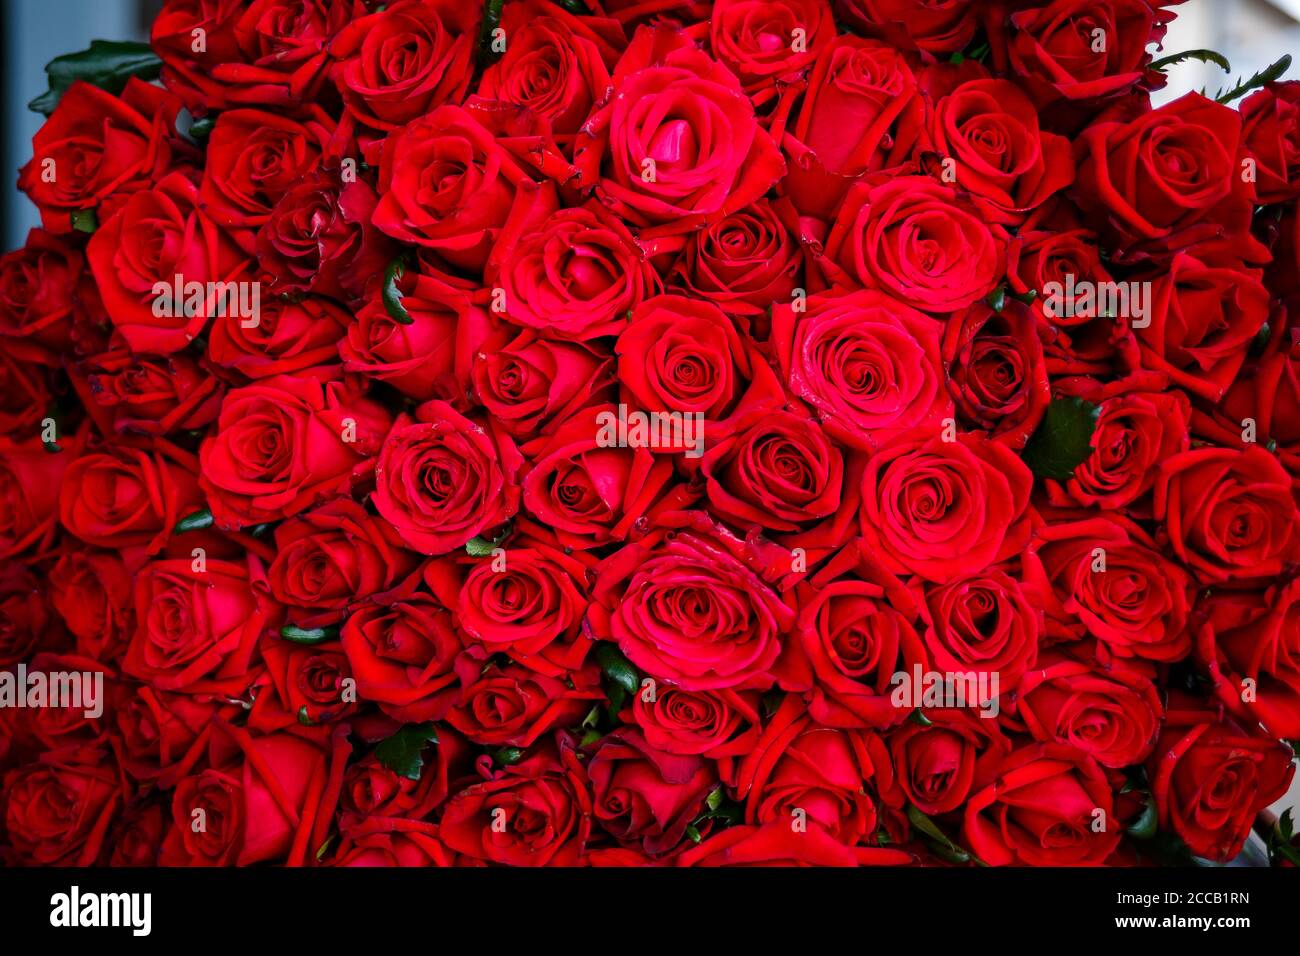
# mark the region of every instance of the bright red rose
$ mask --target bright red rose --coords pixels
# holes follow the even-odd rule
[[[919,810],[928,815],[944,814],[957,809],[969,799],[977,760],[986,751],[1003,754],[1009,750],[1009,743],[999,730],[996,722],[982,719],[967,709],[925,708],[925,723],[910,721],[889,736],[890,749],[899,785]]]
[[[1285,202],[1300,196],[1300,83],[1291,81],[1271,84],[1245,98],[1239,107],[1243,118],[1244,147],[1256,161],[1255,173],[1259,202],[1266,204]]]
[[[611,391],[613,359],[605,348],[547,339],[530,330],[513,335],[513,330],[493,333],[474,354],[470,375],[478,401],[519,441],[554,434],[568,421],[578,417],[574,410],[590,403]]]
[[[134,355],[126,347],[90,357],[79,365],[73,379],[74,385],[82,389],[78,376],[84,377],[87,410],[105,433],[160,435],[207,426],[218,417],[225,386],[209,365],[186,351],[163,356]],[[239,323],[220,323],[213,328],[214,340],[221,340],[225,332],[239,329]],[[267,313],[273,312],[269,302]]]
[[[710,18],[710,44],[713,55],[739,78],[745,91],[760,107],[779,94],[780,85],[796,83],[807,71],[822,48],[834,38],[834,22],[827,0],[777,0],[773,3],[754,0],[716,0]]]
[[[463,682],[453,707],[447,712],[446,720],[469,740],[477,744],[495,747],[505,745],[523,748],[531,747],[539,738],[558,729],[577,725],[603,695],[594,671],[574,675],[569,681],[546,675],[514,663],[498,666],[489,661],[476,675],[478,660],[471,655],[456,664]]]
[[[308,296],[298,299],[275,297],[261,305],[258,325],[246,328],[243,322],[221,322],[214,324],[208,346],[208,355],[212,362],[256,380],[299,371],[334,361],[351,317],[346,311],[327,298]]]
[[[975,33],[978,5],[972,0],[835,0],[835,10],[847,23],[884,39],[902,49],[918,50],[933,54],[947,54],[963,49]]]

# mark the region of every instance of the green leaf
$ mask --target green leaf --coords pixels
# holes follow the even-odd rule
[[[601,739],[604,735],[598,730],[593,728],[587,730],[583,735],[579,742],[579,746],[583,748],[587,747]]]
[[[639,677],[636,670],[622,653],[616,644],[609,642],[600,642],[597,647],[595,657],[603,673],[630,695],[634,695],[639,687]]]
[[[914,710],[910,716],[911,721],[922,726],[930,726],[934,723],[924,714],[923,709],[918,707]]]
[[[331,627],[304,629],[291,625],[284,625],[280,631],[280,636],[284,639],[301,645],[313,645],[337,638],[339,634],[339,628]]]
[[[1276,61],[1253,75],[1248,79],[1240,82],[1228,91],[1220,90],[1215,98],[1217,102],[1225,104],[1229,103],[1241,96],[1268,83],[1276,81],[1289,69],[1292,59],[1290,55],[1284,55]]]
[[[431,722],[416,724],[407,724],[393,735],[377,745],[374,752],[376,757],[381,764],[398,775],[418,782],[424,765],[423,751],[429,743],[439,743],[435,725]]]
[[[302,705],[297,714],[297,718],[299,723],[306,726],[312,726],[314,723],[311,718],[306,705]]]
[[[503,0],[485,0],[483,8],[483,17],[479,41],[479,62],[486,65],[492,63],[500,55],[493,52],[491,48],[494,30],[499,27],[502,13]]]
[[[1221,54],[1216,51],[1205,49],[1194,49],[1166,56],[1150,63],[1149,69],[1156,70],[1161,70],[1165,68],[1190,59],[1194,59],[1203,62],[1214,63],[1226,72],[1231,72],[1230,62]]]
[[[698,844],[702,842],[702,837],[699,831],[694,825],[688,825],[685,830],[686,835],[694,842]]]
[[[1157,830],[1157,824],[1158,818],[1154,800],[1148,795],[1142,812],[1138,817],[1127,829],[1127,833],[1135,839],[1148,840],[1154,836]]]
[[[405,272],[407,255],[404,253],[390,261],[385,270],[382,291],[382,300],[389,317],[400,324],[411,325],[414,321],[402,303],[403,294],[399,287],[399,283]]]
[[[1036,476],[1064,481],[1069,479],[1077,466],[1088,459],[1092,451],[1091,442],[1099,413],[1099,406],[1076,397],[1055,398],[1049,405],[1042,421],[1027,443],[1022,453],[1023,459]]]
[[[933,820],[913,805],[908,805],[907,817],[915,827],[932,841],[932,847],[942,858],[955,863],[967,863],[973,859],[972,855],[948,838]]]
[[[508,766],[516,764],[522,759],[525,754],[524,749],[513,746],[505,746],[493,752],[492,756],[495,763],[499,766]]]
[[[95,209],[86,209],[84,210],[74,210],[70,216],[72,226],[74,230],[89,234],[94,233],[98,227],[98,221]]]
[[[476,557],[482,557],[490,555],[497,545],[495,542],[485,539],[480,536],[476,536],[468,541],[465,546],[466,552],[470,555]]]
[[[213,526],[214,520],[211,510],[205,509],[194,513],[182,519],[175,526],[172,532],[178,534],[194,530],[201,530]]]
[[[1000,285],[989,293],[986,299],[987,303],[994,312],[1002,313],[1007,296],[1007,290],[1005,286]]]
[[[318,862],[322,860],[337,837],[337,833],[331,833],[316,852],[315,857]]]
[[[721,785],[713,789],[706,798],[706,807],[711,811],[716,811],[722,803],[723,795]]]
[[[161,62],[145,42],[93,40],[86,50],[57,57],[46,65],[49,89],[28,103],[28,109],[49,116],[58,104],[63,94],[75,81],[82,80],[116,95],[121,92],[130,77],[135,76],[147,81],[155,80],[160,74]]]

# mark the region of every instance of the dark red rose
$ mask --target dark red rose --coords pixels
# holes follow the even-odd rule
[[[1000,227],[989,225],[985,216],[951,188],[925,175],[879,178],[878,183],[862,182],[852,187],[839,209],[826,244],[826,255],[822,262],[836,284],[865,286],[879,289],[913,307],[930,313],[952,313],[986,296],[1004,274],[1006,236]]]
[[[118,556],[108,551],[68,551],[62,555],[49,573],[51,604],[59,613],[76,639],[79,653],[108,662],[121,655],[133,630],[132,578],[126,566]]]
[[[403,416],[385,439],[375,471],[376,487],[371,499],[382,517],[394,527],[406,545],[424,554],[442,554],[459,548],[481,532],[502,524],[517,512],[520,495],[517,478],[523,462],[512,440],[491,419],[485,425],[461,415],[445,402],[431,401],[417,408],[414,422]]]
[[[1250,446],[1241,450],[1201,447],[1172,456],[1163,462],[1155,486],[1154,512],[1176,557],[1205,582],[1274,577],[1295,560],[1299,520],[1288,474],[1275,457],[1258,447]]]
[[[685,838],[686,829],[704,810],[704,799],[717,784],[717,773],[709,762],[699,757],[662,752],[649,744],[640,729],[623,727],[603,737],[590,748],[587,769],[591,781],[593,814],[599,825],[621,843],[643,850],[651,858],[661,857],[679,848]]]
[[[240,710],[237,704],[199,699],[184,693],[161,692],[147,685],[136,685],[131,694],[120,703],[114,715],[118,738],[123,746],[119,756],[123,768],[137,781],[158,781],[161,787],[171,787],[202,759],[214,722],[222,717],[229,718]]]
[[[862,485],[862,534],[890,570],[916,573],[928,581],[943,583],[984,568],[1018,552],[1029,538],[1029,497],[1033,476],[1023,462],[1004,445],[978,435],[958,434],[953,442],[924,435],[899,439],[869,458]]]
[[[348,498],[338,498],[284,523],[275,530],[277,554],[268,572],[269,585],[277,600],[293,607],[323,611],[338,611],[390,589],[414,569],[416,557],[403,549],[391,526],[368,513],[363,506]]]
[[[478,91],[482,97],[524,107],[546,120],[557,137],[573,137],[607,93],[611,83],[609,71],[626,42],[621,25],[610,19],[574,14],[547,0],[526,0],[505,6],[500,25],[509,40],[503,57],[484,71]]]
[[[771,670],[780,652],[781,637],[793,621],[793,613],[780,597],[733,552],[740,550],[720,539],[677,530],[655,545],[654,536],[627,546],[601,565],[589,618],[596,637],[615,641],[633,664],[653,676],[687,690],[768,688],[772,683]]]
[[[185,351],[163,356],[140,356],[123,348],[89,358],[77,368],[77,374],[84,376],[84,394],[88,412],[99,422],[104,433],[160,435],[205,427],[218,417],[225,386],[208,365]],[[214,338],[221,338],[224,331],[238,329],[238,323],[220,323],[213,328]]]
[[[106,844],[111,848],[105,865],[112,867],[148,867],[156,865],[158,852],[165,830],[162,804],[156,800],[140,804],[128,805],[118,817],[113,826]]]
[[[40,760],[10,772],[4,779],[3,797],[6,840],[23,864],[39,866],[90,866],[97,860],[105,841],[109,827],[121,804],[120,784],[111,762],[79,762],[66,752],[44,754]]]
[[[546,746],[518,763],[484,775],[485,779],[451,796],[440,822],[440,836],[449,848],[475,861],[516,866],[575,865],[581,857],[590,834],[592,807],[586,772],[572,749],[562,743],[559,748]]]
[[[135,578],[135,609],[137,628],[123,660],[123,671],[163,691],[179,691],[189,694],[214,694],[234,698],[243,694],[255,678],[256,643],[264,631],[279,627],[284,611],[273,601],[255,559],[240,563],[195,558],[154,561],[146,565]]]
[[[1214,710],[1178,691],[1169,700],[1167,718],[1147,768],[1161,828],[1172,828],[1196,855],[1218,862],[1228,862],[1240,852],[1258,813],[1285,793],[1294,773],[1293,755],[1287,744],[1218,717]]]
[[[749,205],[766,193],[782,176],[786,167],[776,144],[756,120],[752,106],[733,73],[701,52],[676,26],[639,29],[614,72],[615,93],[584,126],[576,141],[574,160],[584,186],[622,218],[637,226],[658,226],[667,234],[681,234]]]
[[[33,159],[20,170],[18,186],[40,210],[44,228],[63,235],[74,231],[73,216],[96,216],[100,222],[108,219],[130,193],[149,187],[153,179],[162,175],[173,161],[167,136],[180,103],[172,97],[170,111],[162,107],[166,94],[132,77],[119,98],[85,82],[75,82],[64,92],[54,110],[33,138]]]
[[[975,782],[964,815],[965,844],[978,859],[989,865],[1072,866],[1102,866],[1116,848],[1124,829],[1116,816],[1112,789],[1099,765],[1084,752],[1061,744],[1038,744],[1020,748],[1008,755],[991,752],[977,764]]]
[[[242,322],[250,319],[231,314],[220,315],[219,283],[234,288],[253,279],[252,265],[231,239],[201,211],[197,187],[180,172],[171,172],[150,188],[134,192],[112,217],[98,227],[87,246],[87,257],[109,317],[129,347],[136,352],[171,353],[183,349],[204,331],[213,315],[216,322]],[[191,307],[190,284],[200,284],[204,299],[198,308]],[[176,301],[174,290],[179,283],[183,301]]]
[[[923,106],[914,75],[904,56],[890,45],[852,35],[841,35],[822,47],[808,81],[808,89],[782,145],[790,161],[784,185],[797,210],[826,222],[833,221],[840,202],[854,180],[862,175],[903,166],[911,160],[922,126]]]
[[[378,289],[390,256],[390,245],[372,224],[378,201],[372,186],[362,178],[345,181],[340,170],[320,169],[299,179],[276,203],[256,235],[256,247],[263,275],[269,279],[269,290],[277,294],[311,292],[344,300],[361,298]]]
[[[1040,656],[1037,667],[1021,681],[1017,713],[1036,740],[1066,744],[1087,753],[1103,766],[1117,768],[1139,764],[1152,752],[1164,713],[1160,699],[1150,677],[1141,671],[1119,665],[1106,669],[1050,651]]]
[[[201,509],[203,504],[193,457],[179,452],[169,445],[147,441],[118,443],[71,461],[60,488],[60,521],[64,528],[86,543],[105,548],[123,549],[142,546],[152,555],[165,547],[177,522]]]
[[[363,397],[356,381],[333,379],[331,369],[315,369],[292,375],[279,375],[227,393],[215,431],[200,447],[200,483],[220,527],[239,527],[291,516],[326,498],[345,492],[371,473],[381,442],[391,424],[390,413],[376,401]]]
[[[724,866],[822,866],[851,867],[859,865],[904,865],[914,860],[906,851],[885,848],[863,847],[849,848],[816,826],[805,832],[795,832],[783,821],[759,826],[737,825],[720,830],[698,846],[686,849],[677,859],[678,865],[703,867]]]
[[[87,302],[99,300],[87,270],[85,256],[62,239],[39,229],[29,231],[25,247],[0,255],[0,334],[8,339],[22,339],[41,351],[50,351],[53,364],[53,355],[65,352],[74,343],[74,324],[87,310]],[[15,347],[6,341],[7,350]]]
[[[545,335],[568,339],[584,340],[618,333],[625,327],[628,314],[660,289],[660,281],[645,253],[622,222],[594,207],[561,210],[504,252],[499,270],[489,273],[489,280],[498,284],[492,293],[503,301],[492,306],[514,324],[534,329]]]
[[[945,389],[940,344],[942,324],[878,291],[867,290],[843,294],[816,295],[773,309],[772,340],[782,377],[794,395],[812,407],[831,437],[856,449],[871,450],[916,427],[938,429],[943,419],[952,415],[952,402]]]
[[[1045,360],[1032,310],[1016,299],[1006,299],[1001,310],[996,312],[985,303],[978,303],[949,319],[944,331],[942,354],[948,378],[948,389],[955,402],[959,416],[1013,448],[1022,448],[1039,424],[1051,398]]]
[[[244,322],[219,322],[214,324],[208,344],[208,357],[218,365],[235,370],[251,379],[262,379],[281,374],[297,372],[335,360],[351,316],[331,300],[316,295],[299,298],[272,297],[260,306],[257,326],[245,327]]]
[[[56,619],[49,609],[46,597],[36,578],[17,563],[10,562],[0,569],[0,666],[7,666],[26,660],[41,647],[57,647],[62,641],[55,623]]]
[[[336,62],[329,73],[351,115],[364,124],[381,130],[393,130],[443,104],[462,100],[470,82],[482,8],[452,0],[400,0],[366,16],[359,17],[342,29],[330,44],[330,55]]]
[[[49,451],[37,436],[20,444],[0,435],[0,560],[8,560],[34,546],[45,548],[50,542],[59,510],[60,489],[66,471],[80,448],[80,441],[76,439],[62,446],[62,452]]]
[[[421,755],[424,761],[418,781],[398,774],[386,767],[372,754],[351,765],[344,776],[340,798],[339,828],[349,836],[365,831],[372,825],[386,822],[424,819],[447,798],[450,784],[465,771],[470,748],[455,731],[440,726],[437,742],[427,747]]]

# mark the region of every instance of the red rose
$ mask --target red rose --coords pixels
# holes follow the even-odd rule
[[[576,409],[609,392],[612,378],[612,358],[605,348],[545,339],[532,331],[514,333],[503,329],[493,334],[474,355],[470,375],[477,399],[512,436],[521,441],[555,433]]]
[[[417,402],[439,398],[456,405],[463,402],[477,325],[468,296],[437,279],[415,273],[406,273],[402,282],[402,304],[410,321],[405,323],[394,320],[380,298],[371,298],[357,311],[337,349],[346,369],[389,384]]]
[[[523,447],[532,464],[521,480],[523,508],[552,531],[566,547],[587,549],[626,539],[634,528],[644,524],[657,509],[688,504],[693,496],[682,486],[674,484],[672,460],[642,447],[603,447],[598,440],[597,415],[612,412],[608,405],[581,410],[561,425],[549,438],[540,438]]]
[[[375,470],[376,488],[371,499],[382,517],[394,527],[408,546],[424,554],[442,554],[459,548],[482,531],[501,525],[517,512],[520,494],[516,480],[523,462],[513,442],[491,420],[485,427],[461,415],[444,402],[432,401],[417,408],[415,422],[401,419],[386,438]]]
[[[0,570],[0,666],[7,666],[27,659],[41,648],[57,647],[62,642],[59,632],[37,579],[16,563],[9,563]]]
[[[916,427],[937,428],[952,412],[951,398],[945,393],[940,344],[943,327],[939,322],[874,289],[843,294],[816,295],[789,305],[782,303],[773,310],[772,339],[782,376],[793,393],[812,407],[831,436],[857,449],[871,450]]]
[[[1080,207],[1091,212],[1099,229],[1126,253],[1131,245],[1151,245],[1161,252],[1181,248],[1197,240],[1225,235],[1248,246],[1254,258],[1256,247],[1248,237],[1254,187],[1244,179],[1240,165],[1241,117],[1238,112],[1193,92],[1127,122],[1105,116],[1086,128],[1075,142],[1078,171],[1075,189]],[[1193,164],[1180,160],[1184,156],[1197,156]]]
[[[407,586],[354,609],[341,629],[341,642],[356,680],[358,697],[376,702],[384,713],[404,722],[418,722],[441,717],[454,700],[453,687],[457,680],[452,665],[464,646],[455,629],[452,613],[433,597]]]
[[[339,829],[346,835],[355,837],[376,824],[424,819],[448,797],[450,783],[464,771],[470,749],[459,735],[449,729],[439,727],[437,742],[425,748],[422,757],[425,761],[418,780],[400,775],[382,765],[373,753],[350,766],[344,776],[340,797]]]
[[[664,25],[657,28],[640,28],[614,73],[615,96],[593,114],[576,140],[574,161],[584,185],[613,211],[636,226],[660,226],[670,234],[682,233],[747,206],[765,194],[784,174],[784,163],[775,143],[755,119],[753,108],[733,73],[698,50],[676,26]]]
[[[790,161],[784,185],[798,211],[829,223],[853,181],[862,175],[903,166],[911,160],[922,126],[923,106],[914,75],[904,56],[889,45],[851,35],[841,35],[822,47],[808,81],[808,89],[782,145]]]
[[[1006,756],[992,753],[976,767],[976,781],[964,815],[965,844],[977,858],[989,865],[1080,866],[1102,865],[1118,845],[1123,829],[1115,813],[1112,789],[1100,767],[1086,753],[1057,743],[1025,746]]]
[[[299,299],[273,297],[260,306],[258,325],[246,328],[243,322],[218,322],[213,326],[208,344],[208,357],[217,365],[236,370],[251,379],[264,379],[272,376],[297,372],[335,360],[351,316],[328,298],[308,296]]]
[[[338,611],[390,589],[414,569],[416,558],[402,548],[395,532],[387,523],[369,514],[363,506],[347,498],[338,498],[282,524],[275,531],[277,554],[268,572],[269,586],[278,600],[290,606],[325,612]]]
[[[756,338],[766,337],[766,330],[758,327],[774,303],[790,299],[802,269],[800,250],[777,212],[767,200],[761,201],[710,224],[687,239],[685,248],[669,276],[670,285],[682,289],[691,297],[711,300],[728,314],[754,322]]]
[[[114,716],[122,750],[118,756],[123,768],[136,781],[157,781],[160,787],[170,788],[182,776],[186,775],[203,756],[214,723],[223,717],[230,718],[239,710],[237,704],[197,699],[184,693],[164,693],[146,685],[137,685],[131,694],[118,707]]]
[[[563,744],[558,748],[547,746],[516,764],[485,775],[485,779],[454,795],[447,804],[440,823],[440,836],[449,848],[476,861],[516,866],[575,865],[581,857],[590,833],[591,802],[586,774],[573,749]]]
[[[609,69],[626,43],[621,25],[610,19],[574,14],[547,0],[526,0],[505,6],[500,25],[509,39],[504,56],[484,71],[478,91],[485,98],[522,106],[546,120],[557,137],[572,137],[607,93],[611,84]]]
[[[1280,739],[1300,739],[1300,630],[1296,626],[1300,616],[1300,578],[1271,585],[1267,591],[1226,592],[1216,590],[1205,597],[1198,608],[1206,619],[1197,632],[1197,658],[1209,671],[1220,700],[1246,725],[1262,724],[1270,734]]]
[[[308,646],[290,642],[277,635],[264,635],[260,643],[260,654],[266,668],[266,679],[256,694],[246,727],[260,733],[269,733],[302,725],[328,724],[352,715],[358,710],[358,699],[349,661],[336,641],[319,642]]]
[[[661,752],[649,744],[639,729],[623,727],[604,736],[590,748],[587,769],[593,789],[593,814],[601,826],[621,843],[643,850],[652,859],[671,853],[681,845],[687,828],[704,810],[704,799],[717,783],[716,771],[701,757]]]
[[[446,720],[472,742],[489,746],[508,745],[527,749],[544,735],[563,727],[577,725],[602,696],[594,670],[574,675],[571,681],[549,676],[512,662],[499,667],[488,661],[478,674],[471,673],[480,666],[478,659],[470,656],[457,663],[463,682],[455,705],[447,712]]]
[[[266,222],[279,199],[316,167],[329,148],[335,125],[324,111],[314,108],[301,122],[263,110],[235,109],[219,115],[208,137],[200,197],[209,216],[222,227],[232,230],[253,230]],[[252,247],[249,235],[245,248]]]
[[[1040,527],[1033,549],[1049,587],[1038,591],[1047,606],[1047,633],[1056,639],[1077,640],[1090,635],[1099,639],[1111,653],[1122,658],[1136,657],[1156,661],[1175,661],[1187,656],[1191,639],[1186,629],[1191,607],[1191,579],[1183,567],[1163,557],[1149,537],[1135,525],[1120,518],[1098,517]]]
[[[1138,764],[1152,752],[1164,712],[1152,679],[1137,670],[1120,667],[1105,669],[1051,651],[1039,657],[1038,666],[1021,681],[1018,714],[1037,741],[1064,743],[1091,755],[1102,766],[1117,768]]]
[[[987,214],[990,221],[1011,225],[1020,223],[1028,212],[1074,182],[1073,148],[1065,137],[1041,130],[1038,111],[1017,85],[1007,80],[977,77],[958,84],[954,75],[946,88],[930,90],[935,102],[927,118],[927,141],[924,147],[953,162],[954,183],[971,194],[977,206]],[[930,76],[937,81],[943,74],[935,71]]]
[[[34,546],[44,547],[49,545],[59,511],[60,489],[65,473],[80,448],[81,442],[75,438],[57,453],[47,449],[37,436],[20,444],[0,435],[0,560],[8,560]]]
[[[252,684],[257,641],[264,631],[279,627],[284,612],[271,598],[255,560],[246,564],[197,558],[154,561],[146,565],[135,578],[135,610],[137,627],[123,660],[123,671],[159,690],[238,697]]]
[[[45,754],[39,761],[10,772],[4,779],[4,817],[6,840],[18,856],[18,862],[38,866],[90,866],[97,860],[113,818],[121,803],[120,783],[110,763],[76,763],[66,752]]]
[[[838,212],[826,244],[825,266],[836,284],[877,288],[913,307],[931,313],[951,313],[968,306],[988,294],[1005,273],[1005,235],[1000,227],[988,225],[986,218],[950,188],[926,176],[903,176],[884,179],[878,183],[862,182],[851,188]]]
[[[997,312],[981,302],[950,318],[943,333],[942,354],[948,377],[948,387],[960,416],[1013,448],[1022,448],[1039,425],[1051,398],[1047,370],[1033,312],[1018,300],[1008,298]]]
[[[432,250],[458,270],[481,273],[502,230],[535,231],[555,210],[556,202],[552,186],[536,183],[530,170],[495,138],[504,119],[490,108],[463,108],[447,105],[434,110],[389,135],[384,144],[380,169],[380,198],[373,215],[373,225],[391,237]]]
[[[1204,447],[1177,454],[1163,461],[1155,487],[1154,511],[1156,519],[1164,523],[1164,531],[1175,555],[1205,582],[1271,577],[1277,575],[1295,559],[1298,517],[1289,475],[1276,458],[1256,446],[1239,450]]]
[[[739,692],[724,689],[715,691],[689,691],[666,685],[648,696],[644,691],[634,696],[631,706],[631,718],[641,730],[648,745],[658,750],[673,754],[700,755],[717,762],[720,774],[726,782],[733,782],[736,759],[751,751],[761,732],[757,693]]]
[[[252,278],[250,264],[230,238],[200,211],[198,189],[181,172],[171,172],[151,188],[134,192],[115,214],[95,231],[87,247],[87,257],[110,320],[133,351],[170,353],[181,350],[202,333],[222,304],[214,297],[214,283],[244,283]],[[184,292],[185,303],[172,301],[178,276],[183,289],[196,282],[206,289],[202,308],[189,308],[189,291]],[[216,322],[240,322],[248,319],[224,314]]]
[[[200,449],[200,483],[220,527],[241,527],[297,514],[320,500],[345,492],[370,473],[382,439],[392,423],[388,411],[372,399],[363,397],[356,381],[332,381],[330,369],[311,369],[298,374],[276,376],[227,393],[215,433],[205,439]]]
[[[1264,204],[1286,202],[1300,194],[1300,83],[1291,81],[1270,84],[1242,100],[1240,109],[1243,119],[1244,148],[1256,159],[1256,182],[1259,201]]]
[[[106,433],[159,435],[207,426],[217,418],[225,388],[210,366],[188,352],[178,352],[163,356],[138,356],[124,348],[87,358],[73,373],[73,383],[80,389],[83,375],[86,409]],[[239,328],[239,323],[220,323],[213,328],[214,339],[221,339],[225,331]]]
[[[1005,754],[1010,746],[995,722],[984,720],[968,709],[925,708],[925,723],[910,721],[889,736],[889,745],[899,785],[922,813],[933,816],[956,810],[969,799],[977,761],[983,753]]]
[[[882,37],[895,46],[937,54],[947,54],[963,49],[975,33],[978,5],[971,0],[834,0],[837,14],[856,27]]]
[[[626,547],[601,565],[589,618],[595,636],[614,641],[636,667],[686,690],[766,688],[772,684],[771,669],[779,653],[781,636],[792,623],[793,614],[786,604],[722,542],[680,530],[653,546],[653,537]]]
[[[302,177],[280,197],[257,233],[255,244],[263,275],[269,278],[272,291],[282,294],[308,291],[344,300],[358,300],[378,288],[390,255],[390,245],[372,224],[378,202],[372,186],[362,178],[344,182],[341,170],[321,169]]]
[[[121,654],[132,631],[133,622],[132,577],[118,555],[105,551],[68,551],[61,556],[49,573],[51,604],[59,613],[76,639],[79,653],[105,661],[112,660]]]
[[[582,340],[619,333],[625,326],[629,313],[660,288],[660,281],[642,249],[622,222],[592,207],[560,210],[504,252],[498,270],[488,273],[504,301],[492,308],[503,313],[510,322],[559,338]]]
[[[393,130],[445,103],[461,101],[469,85],[482,8],[452,0],[400,0],[369,15],[357,18],[338,33],[329,49],[336,62],[329,72],[351,115],[364,124],[382,130]]]
[[[87,543],[100,547],[120,549],[143,546],[153,555],[166,545],[177,522],[201,509],[202,499],[192,457],[164,444],[147,441],[116,443],[99,452],[85,455],[70,463],[60,489],[60,521],[65,529]]]
[[[823,829],[843,845],[852,847],[860,843],[876,845],[882,809],[876,801],[894,787],[892,766],[885,744],[871,732],[857,730],[842,730],[819,725],[804,712],[802,701],[792,696],[786,698],[767,726],[754,750],[741,760],[736,788],[737,798],[744,801],[746,824],[780,824],[796,832]]]
[[[73,216],[96,216],[101,223],[109,218],[128,194],[150,186],[152,180],[162,175],[173,161],[168,141],[170,124],[181,104],[172,97],[169,111],[162,106],[166,94],[133,77],[127,83],[120,98],[86,82],[76,81],[60,97],[57,106],[33,138],[33,159],[20,171],[18,186],[41,211],[42,225],[53,233],[66,234],[74,231]]]
[[[49,351],[53,355],[67,350],[74,343],[74,323],[85,316],[88,304],[99,301],[87,272],[85,255],[62,239],[37,228],[29,232],[25,247],[0,255],[0,333],[6,337],[6,350],[17,346],[9,340],[22,338],[41,351]]]
[[[871,547],[878,549],[888,569],[914,573],[934,583],[944,583],[963,573],[970,574],[1019,552],[1029,537],[1029,496],[1033,479],[1028,467],[1004,445],[977,435],[959,434],[950,443],[937,436],[904,437],[869,458],[863,479],[861,523],[863,536]]]
[[[1172,828],[1194,854],[1218,862],[1231,861],[1240,851],[1259,812],[1287,792],[1294,772],[1293,756],[1289,747],[1280,741],[1260,735],[1216,717],[1213,711],[1184,694],[1171,694],[1166,720],[1147,768],[1161,828]]]
[[[780,84],[793,84],[806,72],[821,49],[835,34],[834,23],[827,0],[778,0],[772,3],[753,0],[716,0],[710,18],[710,43],[713,55],[739,78],[745,91],[759,108],[777,96]]]
[[[736,825],[720,830],[698,846],[689,848],[678,857],[678,865],[703,867],[722,866],[822,866],[851,867],[861,865],[905,865],[914,859],[904,851],[881,848],[847,847],[817,827],[805,832],[793,832],[785,821],[759,826]]]

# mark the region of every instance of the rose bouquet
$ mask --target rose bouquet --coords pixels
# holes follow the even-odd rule
[[[0,861],[21,865],[1126,865],[1232,860],[1258,825],[1274,863],[1300,862],[1289,819],[1264,813],[1288,790],[1300,725],[1300,131],[1300,84],[1281,80],[1289,59],[1226,90],[1151,103],[1175,55],[1157,58],[1177,0],[396,0],[167,0],[146,44],[100,42],[50,63],[50,91],[31,105],[49,115],[17,180],[42,220],[0,270]]]

